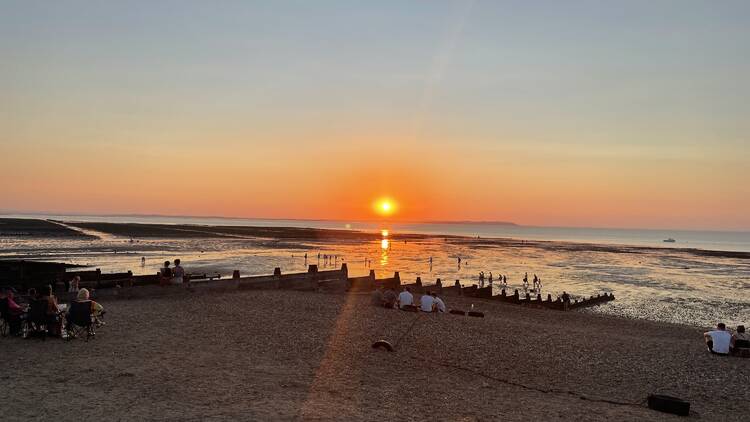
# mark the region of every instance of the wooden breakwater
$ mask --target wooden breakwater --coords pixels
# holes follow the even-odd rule
[[[502,302],[532,307],[562,310],[566,309],[565,302],[559,297],[554,298],[549,294],[544,297],[540,294],[533,295],[528,292],[520,294],[518,289],[514,289],[513,293],[509,293],[509,289],[500,289],[500,294],[494,294],[494,286],[480,287],[476,285],[464,286],[460,284],[460,280],[456,280],[452,285],[444,286],[439,277],[433,285],[424,285],[418,276],[414,284],[403,284],[404,287],[408,286],[413,292],[422,293],[435,291],[438,295],[461,296],[500,301]],[[575,298],[571,298],[567,305],[569,310],[598,305],[615,300],[614,294],[605,293],[594,296]]]
[[[452,284],[444,286],[440,278],[434,284],[426,285],[417,276],[416,283],[403,284],[398,271],[391,277],[377,279],[373,269],[367,276],[349,277],[347,265],[343,263],[340,269],[320,271],[317,265],[310,265],[307,272],[283,274],[280,268],[276,268],[272,275],[248,276],[242,277],[239,271],[234,271],[232,278],[222,278],[218,275],[202,274],[191,280],[192,291],[270,290],[274,289],[344,293],[370,292],[378,288],[386,288],[399,289],[407,286],[415,293],[433,292],[445,296],[461,296],[498,301],[525,306],[562,310],[566,309],[565,303],[558,297],[553,299],[549,293],[545,298],[541,295],[521,294],[515,289],[511,295],[501,289],[499,294],[494,294],[495,289],[491,286],[481,288],[475,285],[463,287],[458,279]],[[93,271],[76,271],[65,273],[68,280],[77,275],[81,278],[80,287],[87,287],[93,290],[95,298],[129,298],[155,296],[167,294],[190,294],[187,290],[172,286],[160,287],[158,274],[148,275],[134,275],[130,272],[124,273],[104,274],[97,270]],[[614,300],[614,294],[606,294],[574,299],[567,303],[567,309],[575,309],[602,304]],[[61,296],[66,297],[65,290],[60,289]]]

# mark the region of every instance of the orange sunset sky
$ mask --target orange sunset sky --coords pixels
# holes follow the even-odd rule
[[[202,2],[109,4],[11,2],[0,16],[0,212],[150,214],[358,220],[378,218],[371,207],[376,198],[392,197],[399,207],[391,218],[401,220],[500,220],[533,225],[750,230],[750,102],[750,28],[745,22],[750,6],[742,2],[626,2],[615,7],[598,2],[542,2],[545,6],[495,2],[443,1],[358,4],[326,2],[227,3],[218,8]]]

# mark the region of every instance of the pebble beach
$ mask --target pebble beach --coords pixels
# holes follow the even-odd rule
[[[247,291],[170,296],[105,302],[107,323],[90,342],[9,338],[1,339],[4,361],[0,397],[5,421],[102,419],[109,420],[500,420],[685,420],[648,409],[644,402],[649,393],[669,394],[691,402],[691,419],[743,421],[750,412],[748,359],[712,356],[704,348],[701,330],[693,327],[583,313],[541,310],[467,298],[448,298],[448,308],[469,309],[472,304],[486,315],[482,318],[441,314],[412,313],[373,307],[367,294],[348,295],[285,291]],[[397,343],[395,353],[370,347],[378,338]]]

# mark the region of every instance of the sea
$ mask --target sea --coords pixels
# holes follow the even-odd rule
[[[389,277],[398,272],[403,282],[412,282],[419,276],[424,284],[434,283],[439,277],[445,286],[459,280],[463,285],[480,284],[479,274],[484,272],[484,284],[488,285],[491,274],[493,288],[498,294],[502,288],[524,292],[523,278],[527,275],[530,285],[534,275],[540,279],[542,295],[556,297],[566,291],[576,299],[605,292],[615,294],[617,300],[585,311],[596,313],[705,327],[710,327],[721,321],[731,326],[750,323],[750,259],[740,254],[705,254],[700,251],[750,252],[750,232],[542,227],[523,226],[501,223],[402,223],[314,220],[288,220],[198,217],[57,215],[0,215],[0,216],[0,217],[53,219],[62,221],[227,226],[264,226],[356,230],[380,233],[379,238],[371,241],[334,240],[294,242],[252,238],[182,239],[131,239],[93,231],[94,239],[0,237],[0,257],[58,261],[98,268],[105,272],[132,271],[136,274],[155,273],[164,261],[180,258],[188,272],[230,275],[237,269],[243,275],[270,274],[277,266],[284,272],[305,271],[309,264],[318,264],[321,270],[339,268],[345,262],[351,276],[365,275],[372,270],[379,277]],[[407,233],[432,235],[421,239],[394,240],[394,235]],[[505,275],[506,286],[498,282]]]

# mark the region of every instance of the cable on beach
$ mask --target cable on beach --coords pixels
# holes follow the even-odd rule
[[[488,379],[508,385],[522,388],[527,390],[539,392],[546,394],[563,394],[575,396],[576,398],[587,401],[623,406],[627,406],[642,407],[647,402],[647,398],[637,402],[630,402],[613,400],[588,396],[582,394],[571,390],[551,389],[540,388],[500,378],[469,368],[454,364],[446,363],[430,360],[420,356],[407,355],[408,358],[422,362],[427,362],[435,365],[464,371]]]

